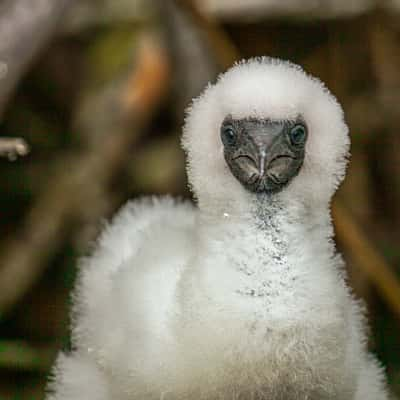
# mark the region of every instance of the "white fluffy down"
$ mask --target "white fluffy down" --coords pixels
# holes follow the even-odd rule
[[[353,298],[346,284],[342,260],[335,252],[329,209],[330,199],[344,175],[349,139],[341,108],[321,82],[307,75],[298,66],[274,59],[262,58],[240,63],[224,74],[195,101],[189,111],[184,132],[183,145],[188,155],[188,174],[199,208],[168,198],[143,200],[130,203],[117,215],[101,237],[93,255],[83,261],[74,299],[73,322],[73,351],[59,357],[49,389],[49,400],[244,399],[293,400],[336,399],[347,400],[387,400],[387,393],[381,368],[367,351],[362,308]],[[304,164],[298,176],[278,195],[258,196],[246,191],[231,174],[225,163],[219,133],[220,124],[228,113],[234,117],[293,118],[301,114],[306,121],[309,131]]]
[[[307,123],[310,133],[306,147],[306,153],[304,165],[299,175],[285,191],[289,197],[319,207],[327,204],[344,175],[349,146],[348,130],[343,118],[343,112],[336,100],[319,80],[308,75],[298,66],[291,63],[269,58],[262,58],[248,62],[241,62],[220,77],[216,85],[210,85],[200,97],[194,101],[186,122],[183,139],[183,145],[188,154],[189,170],[189,178],[200,203],[200,208],[219,211],[230,196],[240,209],[250,203],[245,200],[250,196],[232,175],[227,167],[223,156],[222,145],[218,132],[223,119],[229,114],[236,118],[252,117],[278,119],[291,119],[301,114]]]

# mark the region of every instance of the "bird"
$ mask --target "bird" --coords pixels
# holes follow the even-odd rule
[[[47,400],[189,400],[193,399],[216,400],[314,400],[329,399],[352,400],[387,400],[389,395],[383,369],[367,347],[367,325],[365,307],[353,294],[348,284],[343,258],[335,248],[330,209],[332,196],[344,178],[349,158],[350,139],[342,107],[322,82],[291,62],[265,56],[241,61],[219,76],[188,108],[183,129],[182,146],[186,153],[188,181],[196,203],[169,197],[149,197],[130,201],[118,212],[101,234],[91,255],[81,260],[73,301],[71,323],[71,350],[58,354],[47,389]]]

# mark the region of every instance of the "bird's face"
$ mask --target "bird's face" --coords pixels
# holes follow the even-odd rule
[[[235,178],[249,191],[259,193],[276,193],[283,189],[299,172],[303,164],[305,153],[305,145],[307,140],[308,132],[305,121],[300,117],[293,120],[276,120],[251,118],[235,119],[228,115],[221,124],[220,132],[224,150],[224,157],[226,162]]]

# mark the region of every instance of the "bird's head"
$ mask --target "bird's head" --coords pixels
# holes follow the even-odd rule
[[[278,198],[313,206],[326,206],[344,176],[349,144],[348,130],[344,121],[341,107],[320,81],[308,75],[299,66],[271,58],[259,58],[240,63],[221,75],[215,85],[208,86],[202,95],[194,101],[188,112],[183,138],[183,146],[188,156],[188,173],[190,182],[201,208],[209,208],[217,211],[226,210],[246,211],[253,200]]]

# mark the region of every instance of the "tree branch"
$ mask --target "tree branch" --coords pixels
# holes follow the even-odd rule
[[[59,23],[65,12],[76,0],[4,0],[0,6],[0,118],[4,110],[7,102],[18,81],[24,73],[36,54],[39,52],[59,27]]]
[[[16,159],[19,156],[26,156],[29,152],[29,147],[24,139],[18,138],[0,138],[0,157],[6,157],[12,161]]]
[[[385,260],[377,251],[363,231],[357,224],[351,214],[337,201],[332,208],[335,225],[336,235],[348,255],[353,259],[356,266],[362,270],[362,271],[375,286],[387,304],[400,319],[400,284],[396,275],[388,265]]]

